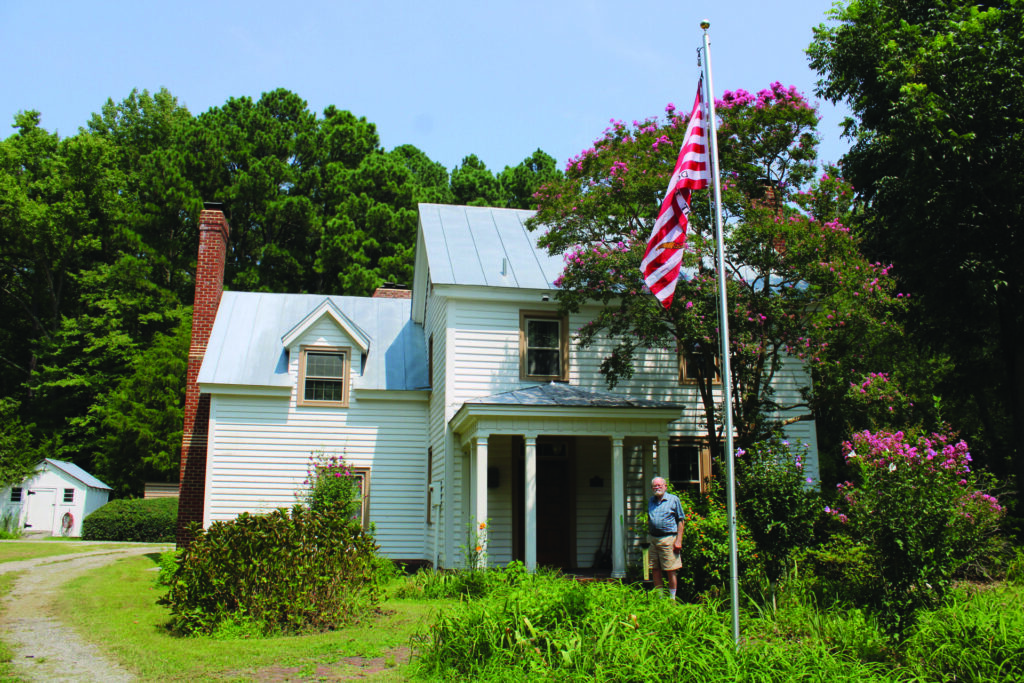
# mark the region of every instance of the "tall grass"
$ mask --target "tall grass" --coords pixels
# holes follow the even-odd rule
[[[734,648],[727,612],[720,601],[695,604],[673,603],[660,594],[616,583],[579,583],[553,574],[517,575],[513,582],[499,570],[476,599],[465,598],[442,612],[432,626],[411,672],[420,677],[453,680],[598,680],[621,681],[673,680],[692,681],[780,680],[889,680],[894,669],[891,663],[861,659],[862,652],[875,652],[856,632],[867,624],[862,614],[835,612],[818,624],[787,625],[777,619],[748,619],[743,647]],[[872,626],[873,639],[881,632]]]

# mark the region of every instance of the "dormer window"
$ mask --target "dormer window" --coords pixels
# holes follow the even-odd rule
[[[521,379],[528,380],[568,381],[569,374],[568,331],[568,322],[566,317],[553,312],[522,311],[520,315],[520,361]]]
[[[312,345],[301,347],[299,364],[298,405],[344,407],[348,407],[350,377],[349,368],[351,350],[346,347],[335,347]]]

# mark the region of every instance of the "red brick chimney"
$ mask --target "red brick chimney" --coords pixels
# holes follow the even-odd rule
[[[200,235],[196,274],[191,340],[188,361],[183,437],[180,465],[179,506],[176,538],[178,547],[186,547],[192,539],[184,527],[191,522],[202,522],[205,493],[205,477],[210,407],[210,396],[200,394],[197,379],[222,295],[227,247],[230,229],[221,204],[208,202],[201,213],[199,224]]]

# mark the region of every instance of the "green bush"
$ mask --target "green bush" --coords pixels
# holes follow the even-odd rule
[[[721,484],[719,480],[711,479],[707,492],[681,496],[686,516],[686,521],[680,557],[683,566],[677,573],[680,599],[691,600],[705,593],[727,587],[730,574],[728,517]],[[737,543],[741,577],[748,573],[752,575],[759,574],[763,566],[750,532],[744,523],[737,525]]]
[[[966,443],[939,434],[910,440],[903,432],[862,432],[843,445],[847,463],[852,471],[851,481],[841,484],[836,509],[825,508],[839,522],[848,526],[852,537],[869,548],[876,564],[877,581],[871,603],[894,633],[902,633],[912,624],[917,610],[939,606],[959,569],[976,561],[990,549],[1005,511],[995,498],[978,489],[979,481],[970,468],[971,458]]]
[[[313,453],[307,466],[307,479],[302,483],[306,489],[299,495],[301,502],[314,511],[333,511],[346,517],[352,517],[358,513],[361,505],[360,500],[359,481],[343,458],[318,451]]]
[[[230,522],[215,522],[205,531],[196,523],[189,528],[194,540],[180,556],[168,593],[159,602],[170,607],[173,629],[186,634],[217,632],[222,626],[235,629],[241,625],[246,633],[275,633],[330,629],[351,622],[374,607],[381,599],[381,563],[389,561],[378,557],[372,535],[362,530],[358,523],[337,512],[316,512],[298,505],[290,511],[281,508],[266,515],[243,514]]]
[[[791,555],[797,547],[806,547],[812,541],[816,519],[823,516],[823,503],[812,479],[805,474],[803,465],[807,452],[806,447],[792,448],[789,441],[777,436],[753,445],[746,451],[737,451],[737,506],[741,517],[748,525],[763,562],[773,593],[776,585],[787,569]]]
[[[174,542],[178,511],[178,498],[157,498],[155,499],[120,499],[109,502],[85,518],[82,525],[82,539],[127,542]]]

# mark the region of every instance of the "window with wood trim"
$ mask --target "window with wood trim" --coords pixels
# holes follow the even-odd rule
[[[698,441],[679,439],[672,439],[669,444],[668,459],[669,481],[677,491],[698,492],[704,489],[706,480],[710,474],[710,450],[706,445]]]
[[[356,479],[357,485],[357,494],[360,505],[360,511],[357,513],[360,523],[364,529],[368,529],[370,524],[369,509],[370,511],[370,468],[366,467],[354,467],[350,468],[351,475]]]
[[[569,381],[569,337],[567,317],[551,311],[520,311],[520,378],[526,380]]]
[[[697,382],[701,376],[706,379],[711,374],[713,384],[720,384],[721,382],[718,354],[709,354],[698,344],[689,350],[684,350],[679,353],[679,382],[685,384],[692,384]]]
[[[349,402],[350,365],[351,351],[348,347],[335,347],[311,345],[300,347],[299,371],[297,404],[307,406],[324,406],[347,407]]]

